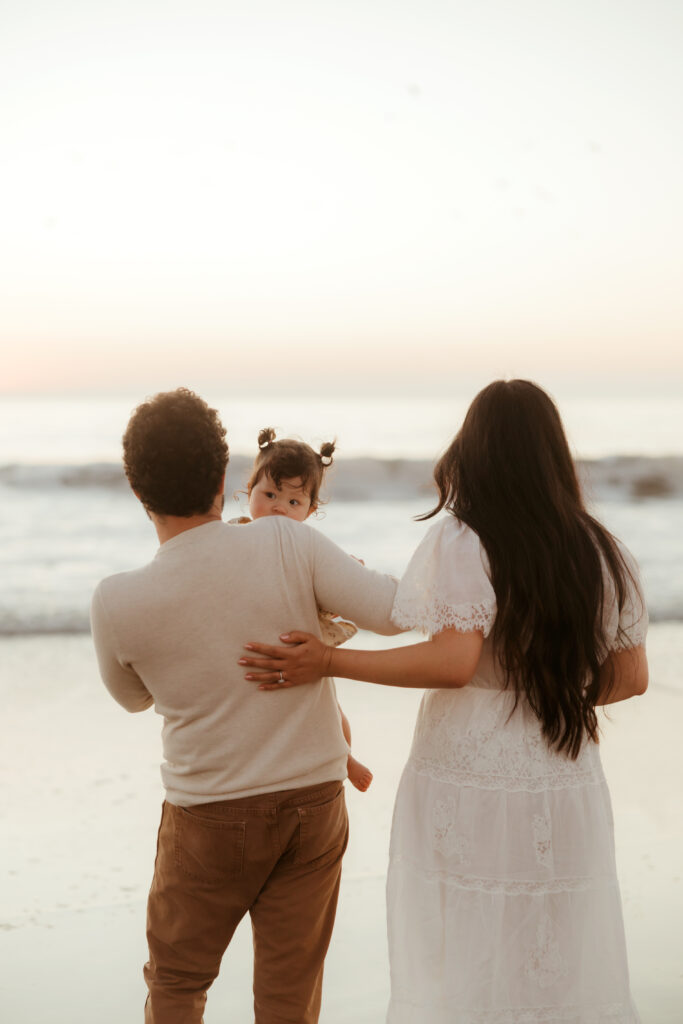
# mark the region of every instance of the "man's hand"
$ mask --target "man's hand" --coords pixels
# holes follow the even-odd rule
[[[293,632],[279,636],[281,640],[289,646],[281,647],[253,642],[247,643],[244,648],[253,653],[240,659],[238,664],[259,670],[246,673],[245,678],[258,683],[261,690],[277,690],[314,682],[331,674],[332,659],[335,649],[324,644],[314,635],[303,632]]]

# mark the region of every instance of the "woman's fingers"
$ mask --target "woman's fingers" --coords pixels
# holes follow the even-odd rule
[[[291,646],[303,643],[310,640],[314,641],[319,639],[312,634],[302,631],[292,631],[288,633],[279,635],[281,640]]]
[[[252,652],[250,656],[245,656],[239,660],[239,664],[261,668],[282,669],[288,664],[288,660],[297,646],[309,640],[318,640],[313,635],[303,632],[292,632],[281,637],[284,641],[286,637],[289,646],[284,647],[256,642],[250,642],[244,645],[245,649]],[[253,657],[260,654],[261,658]]]
[[[280,672],[268,671],[270,672],[256,672],[246,674],[245,678],[250,681],[259,684],[259,690],[274,690],[291,688],[300,685],[299,683],[286,678],[280,678]]]
[[[314,640],[318,639],[312,634],[300,631],[292,631],[292,632],[280,635],[280,640],[287,644],[287,647],[279,647],[272,645],[251,641],[244,645],[246,649],[268,656],[277,657],[283,656],[285,652],[302,643],[308,640]]]
[[[250,672],[245,674],[245,679],[251,682],[259,684],[259,689],[266,690],[271,690],[291,688],[301,684],[281,676],[280,671],[273,671],[272,666],[269,671]]]
[[[280,658],[288,649],[266,644],[254,642],[250,642],[244,645],[245,649],[264,656],[272,658]]]
[[[258,668],[272,671],[274,670],[279,671],[285,668],[287,663],[283,660],[275,657],[268,658],[244,657],[238,660],[240,665]]]
[[[327,647],[314,635],[303,632],[292,632],[281,637],[289,646],[282,647],[256,642],[245,643],[245,648],[249,653],[239,659],[239,664],[255,671],[250,671],[245,674],[247,681],[258,683],[260,689],[269,689],[287,688],[317,681],[325,675],[326,661],[332,649]]]

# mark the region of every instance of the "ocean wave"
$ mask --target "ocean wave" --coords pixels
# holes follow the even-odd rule
[[[51,490],[57,488],[103,488],[107,489],[127,487],[127,482],[121,465],[114,463],[94,463],[82,465],[52,465],[12,464],[0,466],[0,484],[10,487],[34,490]]]
[[[679,499],[683,497],[683,457],[614,456],[597,460],[586,460],[576,463],[587,495],[591,500],[639,502],[655,499]],[[432,472],[433,464],[429,460],[367,458],[337,459],[326,479],[326,494],[336,501],[409,500],[417,496],[430,496],[433,492]],[[114,463],[94,463],[83,465],[43,465],[15,464],[0,466],[0,485],[13,488],[36,490],[84,489],[126,490],[127,484],[121,465]],[[235,455],[230,460],[226,485],[226,494],[244,488],[253,464],[248,456]]]
[[[42,614],[38,612],[28,613],[24,616],[5,612],[0,614],[0,637],[40,636],[45,635],[86,635],[90,633],[90,626],[89,615],[86,609],[58,614]]]

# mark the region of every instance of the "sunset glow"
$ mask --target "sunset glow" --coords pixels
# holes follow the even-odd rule
[[[430,374],[654,373],[683,376],[680,171],[683,146],[678,128],[683,69],[679,56],[683,9],[679,4],[507,3],[340,4],[218,3],[201,0],[189,7],[152,0],[89,6],[67,1],[18,5],[3,20],[0,65],[8,84],[0,145],[4,174],[0,393],[93,392],[208,380],[228,389],[282,381],[305,392],[316,388],[323,367],[340,387],[424,387]]]

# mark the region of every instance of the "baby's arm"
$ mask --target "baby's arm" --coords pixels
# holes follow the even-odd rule
[[[322,641],[330,646],[338,646],[354,636],[357,632],[356,626],[351,622],[340,618],[336,616],[331,612],[320,609],[318,609],[318,617]]]
[[[362,792],[366,791],[371,783],[373,778],[372,772],[365,766],[354,758],[350,753],[347,760],[347,769],[349,780],[356,788]],[[351,733],[349,721],[340,706],[338,705],[341,718],[342,732],[347,743],[351,746]]]

